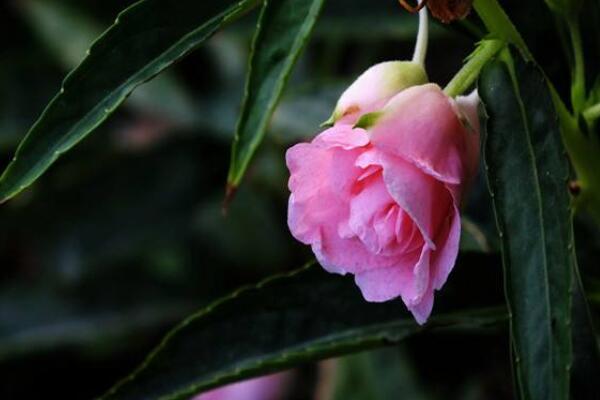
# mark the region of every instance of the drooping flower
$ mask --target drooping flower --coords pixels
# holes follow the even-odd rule
[[[329,272],[353,275],[366,301],[381,302],[400,297],[419,323],[425,323],[433,307],[434,291],[440,289],[454,266],[458,251],[461,225],[459,208],[466,188],[476,172],[479,159],[479,126],[476,109],[478,102],[477,94],[455,100],[450,98],[435,84],[423,84],[425,73],[415,73],[414,64],[403,78],[390,79],[391,71],[379,65],[364,73],[342,96],[334,113],[333,126],[316,136],[312,142],[298,144],[287,150],[286,161],[290,171],[288,221],[290,229],[295,238],[311,247],[322,266]],[[384,64],[400,75],[407,70],[403,65]],[[390,82],[404,82],[395,88],[389,88]],[[379,76],[368,71],[379,71]]]
[[[291,377],[290,372],[285,372],[256,378],[227,385],[196,396],[192,400],[282,400]]]

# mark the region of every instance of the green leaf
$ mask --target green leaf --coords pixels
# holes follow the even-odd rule
[[[260,0],[245,0],[233,2],[228,6],[219,5],[215,2],[201,2],[194,0],[181,0],[173,3],[162,0],[143,0],[129,7],[118,16],[115,22],[92,46],[83,62],[67,76],[59,93],[51,102],[21,143],[14,157],[0,178],[0,201],[6,201],[34,182],[59,156],[70,149],[105,120],[127,97],[139,85],[151,79],[169,66],[189,53],[221,28],[253,8]]]
[[[569,369],[571,365],[571,276],[573,240],[570,201],[567,189],[568,165],[552,100],[544,74],[532,63],[525,63],[519,55],[506,53],[504,60],[492,62],[483,72],[479,84],[479,90],[488,115],[484,148],[485,165],[501,242],[505,275],[505,290],[510,313],[512,345],[515,353],[514,366],[521,399],[567,399],[569,395]]]
[[[453,277],[453,285],[446,287],[439,297],[434,315],[425,326],[418,326],[400,300],[384,303],[366,303],[351,278],[328,274],[317,266],[310,266],[283,276],[270,279],[254,287],[243,289],[213,304],[189,318],[176,327],[149,356],[138,369],[110,390],[102,399],[182,399],[217,386],[328,357],[396,343],[413,334],[434,330],[479,329],[492,327],[506,320],[505,308],[491,308],[499,299],[478,299],[478,309],[468,308],[478,296],[477,290],[481,289],[486,297],[497,287],[497,277],[490,278],[490,273],[500,272],[495,267],[494,258],[479,256],[463,256],[457,268],[461,272]],[[457,288],[456,283],[475,280],[481,284],[465,298],[463,288]]]
[[[228,186],[233,189],[238,186],[253,156],[265,135],[267,126],[292,70],[310,35],[321,10],[324,0],[265,0],[253,42],[244,100],[233,143],[228,180]]]

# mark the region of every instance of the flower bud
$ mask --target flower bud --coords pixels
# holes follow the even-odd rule
[[[332,125],[341,120],[350,123],[354,123],[363,114],[374,111],[384,106],[388,100],[401,91],[409,87],[426,83],[428,81],[426,73],[422,66],[414,62],[402,61],[390,61],[374,65],[357,78],[349,88],[341,96],[331,117],[324,125]]]

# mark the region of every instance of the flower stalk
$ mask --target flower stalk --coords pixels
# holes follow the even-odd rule
[[[585,120],[589,123],[593,122],[600,118],[600,103],[598,103],[586,109],[583,113]]]
[[[477,79],[482,69],[489,60],[493,57],[503,48],[505,44],[502,40],[490,39],[481,41],[466,63],[453,78],[444,89],[444,92],[451,97],[455,97],[464,93],[470,88]]]
[[[413,56],[412,61],[422,66],[425,64],[426,56],[428,45],[428,24],[428,16],[427,7],[424,7],[424,0],[419,0],[419,27]]]
[[[586,100],[585,85],[585,65],[583,47],[578,17],[574,15],[567,17],[567,23],[573,49],[574,60],[573,73],[573,78],[571,90],[571,99],[573,111],[577,114],[582,110],[585,105]]]
[[[475,0],[473,6],[475,10],[488,30],[494,38],[499,39],[517,46],[524,54],[529,61],[534,59],[523,39],[510,19],[496,0]]]

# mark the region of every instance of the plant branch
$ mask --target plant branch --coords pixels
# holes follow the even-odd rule
[[[583,110],[583,115],[586,121],[590,122],[595,121],[595,120],[600,118],[600,103],[599,103],[587,108],[584,112]]]
[[[448,96],[455,97],[465,92],[477,79],[482,69],[489,60],[493,57],[504,47],[505,43],[501,40],[490,39],[492,40],[484,40],[479,43],[477,47],[471,55],[466,63],[448,84],[445,88],[444,91]]]
[[[526,59],[533,60],[533,57],[520,34],[505,12],[496,0],[475,0],[473,5],[475,10],[483,22],[490,33],[496,38],[515,45],[523,52]]]
[[[582,40],[581,35],[578,17],[576,16],[568,16],[567,22],[573,48],[574,59],[573,74],[573,78],[571,90],[571,99],[573,111],[577,114],[582,110],[585,104],[586,97],[585,88],[585,65]]]

